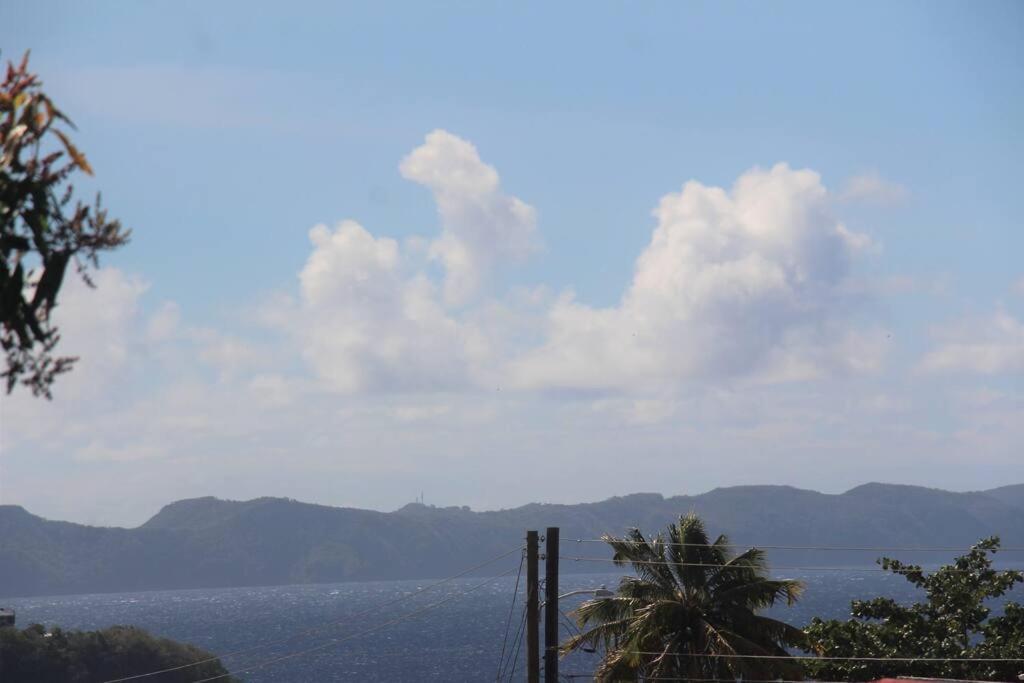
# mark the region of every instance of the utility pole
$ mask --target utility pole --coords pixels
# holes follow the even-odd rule
[[[559,527],[548,527],[546,531],[546,567],[545,590],[545,632],[544,679],[546,683],[558,681],[559,646],[558,637],[559,616],[558,601]]]
[[[539,562],[539,552],[538,531],[532,530],[527,532],[527,667],[528,683],[540,683],[539,627],[540,620],[539,607],[539,588],[538,584]]]

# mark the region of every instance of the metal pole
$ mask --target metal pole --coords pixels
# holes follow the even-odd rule
[[[539,609],[539,544],[537,531],[527,531],[527,677],[528,683],[540,683],[539,627],[540,618]]]
[[[544,679],[546,683],[558,681],[559,646],[558,637],[559,616],[558,601],[559,527],[549,527],[546,531],[546,567],[545,590],[545,634]]]

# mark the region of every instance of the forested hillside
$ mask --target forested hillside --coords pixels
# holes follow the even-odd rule
[[[562,528],[562,572],[613,571],[609,563],[571,560],[576,557],[607,557],[605,544],[577,542],[634,526],[654,532],[682,513],[696,511],[713,530],[727,532],[735,543],[764,546],[966,547],[986,535],[1001,534],[1004,547],[1024,547],[1024,506],[1018,506],[1024,486],[1008,486],[988,492],[957,493],[917,487],[868,484],[837,495],[777,486],[730,487],[694,496],[663,497],[657,494],[634,494],[594,503],[570,505],[535,504],[499,511],[476,512],[460,507],[441,508],[412,503],[392,513],[314,505],[280,498],[263,498],[242,502],[203,498],[171,503],[143,525],[134,529],[94,527],[42,519],[17,506],[0,506],[0,596],[434,577],[451,574],[518,545],[526,529]],[[870,565],[881,552],[872,550],[768,549],[774,567]],[[953,553],[896,553],[903,559],[934,564],[947,560]],[[1015,566],[1024,565],[1024,553],[1005,552],[1000,556]],[[513,556],[482,571],[502,570],[519,559]]]

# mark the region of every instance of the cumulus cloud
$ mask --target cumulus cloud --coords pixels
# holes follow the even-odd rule
[[[445,267],[444,300],[451,305],[462,305],[471,300],[486,280],[490,270],[504,261],[522,259],[537,247],[535,210],[516,197],[504,194],[500,189],[498,173],[493,167],[482,162],[475,147],[467,141],[443,130],[435,130],[426,136],[425,142],[401,161],[400,170],[402,176],[429,188],[433,193],[442,225],[442,233],[429,244],[429,255]]]
[[[436,285],[423,273],[411,272],[409,262],[396,240],[375,237],[354,221],[344,221],[332,230],[322,224],[313,228],[309,235],[313,250],[299,276],[301,299],[299,316],[288,323],[296,328],[307,360],[332,387],[341,391],[420,389],[438,389],[465,384],[468,364],[473,352],[473,335],[448,314],[439,299]]]
[[[299,276],[300,294],[296,314],[264,314],[276,324],[296,330],[303,355],[331,388],[345,392],[446,390],[478,383],[491,354],[491,338],[496,332],[474,322],[497,318],[493,300],[480,297],[491,270],[525,257],[536,247],[535,212],[528,204],[501,191],[497,171],[482,161],[473,144],[440,129],[429,134],[424,143],[400,162],[401,175],[432,190],[442,225],[438,236],[413,238],[403,245],[390,238],[378,237],[353,220],[341,221],[334,229],[318,224],[309,233],[312,251]],[[438,283],[420,262],[424,245],[428,258],[439,263],[443,274]]]
[[[801,356],[796,379],[819,371],[823,364],[853,369],[866,364],[860,353],[847,355],[841,321],[848,308],[843,286],[852,256],[867,242],[864,237],[845,228],[829,212],[829,197],[817,173],[779,164],[768,170],[754,169],[740,176],[730,191],[689,181],[680,192],[664,196],[654,212],[657,224],[650,242],[636,262],[632,283],[616,307],[593,308],[566,294],[553,305],[547,320],[547,341],[515,362],[515,377],[522,386],[600,389],[629,388],[693,378],[762,374],[770,370],[768,360]]]
[[[470,143],[444,131],[435,131],[400,163],[402,175],[432,189],[441,219],[441,234],[399,241],[374,235],[357,222],[343,221],[332,229],[320,224],[310,231],[312,251],[300,275],[299,299],[291,313],[269,315],[276,325],[294,329],[304,356],[327,386],[339,391],[441,391],[499,385],[520,389],[591,391],[665,389],[694,378],[745,377],[766,382],[807,380],[827,373],[872,371],[885,351],[877,330],[854,330],[847,322],[853,296],[847,278],[852,258],[872,246],[869,237],[846,228],[829,213],[832,200],[817,173],[782,165],[745,172],[730,190],[690,182],[662,198],[654,213],[657,223],[649,244],[636,261],[633,281],[616,307],[595,308],[577,300],[571,291],[554,296],[535,293],[502,300],[480,294],[488,272],[499,264],[526,256],[536,243],[534,211],[525,203],[500,191],[498,175]],[[442,277],[436,281],[419,260],[425,243],[428,256],[442,264]]]
[[[1024,372],[1024,324],[1006,312],[1000,311],[988,318],[954,326],[940,334],[942,342],[924,356],[920,368],[927,372],[967,372],[983,374],[1010,373]]]

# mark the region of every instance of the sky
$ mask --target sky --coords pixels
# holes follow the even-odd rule
[[[49,94],[70,115],[96,176],[75,186],[85,196],[101,190],[105,205],[133,231],[130,245],[103,257],[93,290],[69,278],[56,313],[63,353],[81,357],[47,402],[20,389],[0,399],[0,503],[19,504],[42,516],[94,524],[137,525],[174,499],[210,495],[234,500],[276,495],[325,504],[392,510],[422,495],[428,504],[494,509],[534,502],[582,502],[640,491],[691,495],[724,485],[785,484],[836,493],[873,480],[971,491],[1024,481],[1024,124],[1024,4],[1017,2],[364,3],[46,2],[8,0],[0,5],[0,58],[17,59],[26,49]]]

